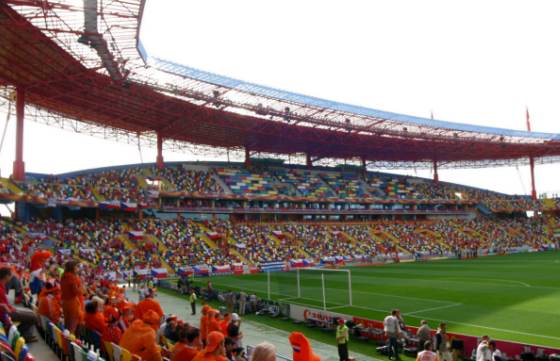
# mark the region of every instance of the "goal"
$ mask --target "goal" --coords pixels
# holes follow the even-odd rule
[[[346,269],[299,268],[294,271],[267,273],[267,294],[269,299],[274,295],[283,296],[281,300],[286,301],[300,302],[311,305],[319,306],[326,310],[327,308],[352,306],[352,286],[351,271]]]

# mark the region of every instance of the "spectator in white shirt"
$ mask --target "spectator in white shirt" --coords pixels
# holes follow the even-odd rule
[[[478,346],[476,352],[476,361],[492,361],[492,352],[489,347],[488,345],[489,341],[489,336],[485,335],[481,337],[481,341]]]
[[[394,309],[391,314],[387,316],[384,320],[384,329],[385,335],[388,339],[388,348],[389,346],[388,354],[390,360],[393,357],[394,360],[400,360],[398,353],[398,338],[401,334],[401,330],[399,324],[399,320],[397,316],[399,311],[396,309]]]
[[[424,346],[424,350],[418,353],[417,356],[416,361],[439,361],[439,357],[436,353],[432,351],[432,345],[431,341],[427,341],[422,345]]]

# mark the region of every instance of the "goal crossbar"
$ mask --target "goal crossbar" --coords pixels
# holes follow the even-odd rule
[[[326,310],[327,306],[326,297],[325,274],[332,273],[347,273],[348,291],[348,306],[352,306],[353,303],[352,298],[352,285],[351,270],[345,269],[332,269],[324,268],[311,267],[307,268],[297,268],[296,271],[297,293],[297,297],[301,299],[301,273],[308,271],[321,272],[321,281],[322,297],[323,309]]]

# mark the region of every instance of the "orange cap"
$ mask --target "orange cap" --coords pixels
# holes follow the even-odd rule
[[[204,316],[205,313],[206,315],[209,310],[210,310],[210,306],[206,304],[204,306],[203,304],[201,311]]]
[[[154,330],[158,330],[160,325],[159,326],[160,318],[156,312],[152,310],[147,310],[142,316],[142,321],[143,321],[151,326]]]
[[[208,334],[207,341],[207,345],[205,349],[205,352],[209,353],[210,352],[214,352],[220,345],[224,340],[224,336],[221,332],[215,331],[213,331]]]

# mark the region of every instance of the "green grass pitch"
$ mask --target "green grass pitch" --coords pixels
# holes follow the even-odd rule
[[[434,329],[442,321],[448,322],[449,331],[478,336],[488,333],[492,338],[560,348],[560,253],[555,252],[484,257],[473,260],[448,260],[419,263],[406,263],[367,267],[351,267],[353,306],[348,306],[348,286],[346,273],[325,273],[327,309],[340,313],[382,320],[392,308],[400,308],[407,325],[418,325],[421,319],[426,319]],[[322,307],[322,293],[320,272],[304,271],[301,275],[301,292],[298,299],[295,272],[271,273],[271,294],[274,299],[284,299],[288,302],[318,307]],[[267,274],[211,277],[215,288],[227,290],[243,290],[263,296],[267,294]]]

